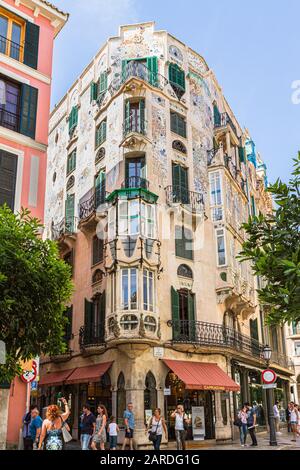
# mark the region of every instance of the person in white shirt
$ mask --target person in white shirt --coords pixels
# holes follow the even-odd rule
[[[277,434],[281,434],[280,431],[280,414],[278,406],[280,402],[276,401],[273,407],[273,411],[275,422],[276,432]]]
[[[175,418],[175,431],[177,446],[177,450],[186,450],[186,436],[188,424],[188,418],[186,414],[182,405],[178,405],[177,408],[171,415],[172,418]]]
[[[296,442],[296,438],[298,433],[298,428],[297,430],[299,415],[297,405],[296,405],[293,403],[291,403],[290,414],[291,432],[292,430],[293,436],[292,442]]]
[[[116,422],[116,418],[113,416],[111,416],[109,426],[108,424],[109,443],[110,450],[116,450],[117,446],[117,440],[118,434],[120,430],[119,427]]]

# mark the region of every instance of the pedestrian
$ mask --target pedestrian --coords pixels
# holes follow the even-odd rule
[[[171,415],[172,418],[175,418],[175,433],[177,446],[177,450],[186,450],[186,437],[188,426],[188,418],[186,414],[182,405],[178,405],[176,409]]]
[[[293,433],[293,437],[292,442],[296,442],[296,438],[298,433],[297,425],[298,426],[299,413],[298,412],[297,405],[293,403],[291,403],[290,411],[290,415],[291,431]]]
[[[92,436],[95,434],[96,424],[96,419],[93,413],[91,412],[89,403],[83,406],[83,412],[81,416],[81,420],[80,425],[81,433],[80,437],[81,447],[82,450],[89,450],[89,447]]]
[[[133,440],[135,424],[135,417],[133,411],[133,405],[130,401],[127,406],[127,410],[124,411],[124,415],[123,415],[125,427],[125,438],[123,443],[122,450],[125,450],[126,445],[129,444],[130,450],[133,450]]]
[[[283,434],[280,431],[280,418],[279,405],[279,401],[276,401],[273,407],[273,412],[275,421],[275,425],[276,433],[279,435]]]
[[[33,444],[33,449],[37,449],[39,444],[39,441],[42,430],[43,421],[41,417],[39,415],[39,411],[37,407],[36,406],[32,409],[31,414],[31,421],[29,426],[30,430],[31,437]]]
[[[246,444],[247,435],[248,431],[247,425],[248,413],[247,407],[244,405],[243,405],[240,410],[238,414],[238,418],[240,421],[239,425],[240,439],[241,446],[244,447]]]
[[[22,423],[22,428],[23,446],[24,450],[33,450],[33,442],[31,436],[30,429],[30,425],[32,418],[31,412],[35,409],[36,405],[31,405],[29,411],[23,416]]]
[[[251,438],[252,442],[251,446],[254,447],[258,445],[257,442],[256,434],[255,430],[256,426],[256,413],[254,408],[248,403],[244,404],[247,408],[247,428]]]
[[[287,428],[289,434],[291,431],[291,408],[292,402],[290,402],[287,407],[285,411],[286,411],[286,416]]]
[[[167,439],[167,429],[164,417],[161,414],[161,409],[157,407],[154,411],[152,418],[149,421],[148,425],[149,441],[150,439],[153,445],[154,449],[154,450],[159,451],[160,449],[162,439],[163,431],[164,431],[165,436]]]
[[[117,442],[118,434],[120,431],[119,427],[116,422],[116,418],[113,416],[111,416],[109,426],[108,424],[109,442],[109,449],[112,450],[116,450],[117,448]]]
[[[107,416],[107,411],[104,405],[99,405],[97,409],[98,413],[98,415],[96,419],[96,423],[94,435],[93,434],[91,446],[92,450],[97,450],[97,444],[100,444],[100,450],[105,450],[105,445],[107,436],[106,435],[106,430],[108,415]]]
[[[48,406],[46,413],[46,419],[43,421],[42,430],[39,442],[39,451],[43,448],[48,451],[53,450],[64,450],[63,429],[64,426],[69,432],[71,430],[66,422],[70,414],[70,411],[67,400],[65,398],[61,398],[61,402],[65,405],[65,409],[64,413],[61,413],[60,408],[56,405],[52,405]]]

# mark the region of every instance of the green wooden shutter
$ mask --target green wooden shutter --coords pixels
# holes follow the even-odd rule
[[[89,341],[91,337],[93,325],[93,320],[94,304],[86,299],[85,298],[85,303],[84,322],[85,332],[84,336],[87,342],[88,341]]]
[[[139,106],[140,124],[140,132],[144,134],[145,132],[145,102],[143,99],[139,101]]]
[[[32,68],[37,69],[38,61],[39,36],[40,31],[40,27],[35,24],[31,22],[27,21],[26,24],[25,38],[24,51],[24,64]]]
[[[22,84],[21,96],[20,117],[20,133],[29,137],[35,139],[36,127],[36,121],[38,98],[38,89],[37,89],[26,84]]]
[[[98,83],[96,82],[92,82],[90,86],[90,102],[97,100],[98,94]]]
[[[65,207],[65,220],[66,226],[69,232],[72,233],[74,232],[74,220],[75,200],[75,195],[73,194],[67,196]]]
[[[14,211],[15,197],[15,189],[17,172],[18,158],[16,155],[7,152],[0,149],[0,206],[4,204],[8,205],[12,211]]]
[[[65,328],[65,334],[64,339],[66,342],[71,340],[72,338],[72,331],[73,313],[73,306],[71,306],[67,308],[66,313],[66,317],[68,321],[68,322]]]
[[[126,67],[128,62],[127,60],[122,60],[122,80],[123,82],[126,81],[127,77],[126,71]]]
[[[106,71],[100,74],[99,83],[99,96],[107,91],[107,73]]]
[[[158,86],[158,61],[157,57],[153,56],[155,57],[148,57],[147,60],[147,68],[149,69],[150,73],[149,81],[151,85],[156,86]]]
[[[69,133],[71,134],[72,132],[76,127],[78,123],[78,107],[74,105],[70,113],[69,118]]]
[[[184,91],[185,91],[185,75],[184,71],[176,64],[172,63],[169,66],[169,79],[170,83],[180,88]]]
[[[221,115],[218,108],[216,104],[214,104],[214,122],[215,126],[220,126],[221,124]]]
[[[245,148],[240,146],[239,149],[239,159],[241,163],[245,162]]]
[[[195,339],[196,333],[195,314],[195,297],[193,293],[188,292],[188,318],[189,324],[188,322],[189,328],[189,340],[192,341]]]
[[[100,338],[102,338],[104,343],[105,335],[105,329],[106,309],[106,294],[104,290],[100,298],[100,311],[99,326],[99,330]]]
[[[173,340],[179,339],[181,327],[180,322],[179,300],[179,295],[178,291],[175,290],[173,286],[171,288],[171,304],[172,312],[173,332]]]

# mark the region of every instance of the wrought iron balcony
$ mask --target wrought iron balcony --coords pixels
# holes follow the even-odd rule
[[[163,89],[169,83],[167,79],[158,73],[153,73],[146,65],[139,61],[131,60],[133,61],[128,62],[125,67],[120,78],[112,82],[109,88],[110,93],[112,95],[129,79],[133,77],[138,78],[158,88]]]
[[[92,215],[94,213],[96,213],[97,209],[102,205],[104,205],[106,201],[106,197],[107,197],[109,193],[105,191],[105,184],[103,184],[103,185],[95,190],[90,198],[80,204],[79,211],[79,216],[80,220],[82,220],[86,219]]]
[[[16,60],[21,61],[23,57],[23,46],[17,43],[12,41],[5,37],[1,35],[0,36],[0,52],[11,57],[12,58]]]
[[[2,126],[8,129],[18,132],[19,130],[20,116],[7,110],[6,110],[4,106],[0,106],[0,126]]]
[[[73,235],[75,234],[77,230],[78,220],[75,216],[70,218],[64,218],[57,224],[53,224],[51,228],[52,236],[52,240],[57,241],[55,240],[59,240],[62,237],[68,235]]]
[[[88,348],[98,347],[105,345],[105,333],[104,324],[91,324],[87,326],[82,326],[79,331],[79,345],[81,350]]]
[[[133,176],[129,177],[126,177],[121,186],[123,190],[124,189],[133,188],[138,189],[140,188],[148,190],[149,188],[149,181],[146,179],[139,176]]]
[[[236,127],[227,112],[224,112],[219,115],[217,119],[215,119],[214,125],[215,129],[222,128],[220,127],[225,127],[228,125],[229,125],[235,134],[236,135],[237,135],[237,131]]]
[[[183,187],[179,186],[168,186],[166,189],[166,194],[167,204],[171,206],[172,205],[178,203],[189,206],[192,212],[199,212],[199,213],[204,211],[204,198],[203,194],[196,192],[190,191]]]
[[[128,134],[132,133],[136,133],[140,134],[145,135],[147,131],[147,123],[144,118],[144,115],[141,115],[140,111],[136,111],[128,117],[125,120],[123,127],[123,135],[125,138]]]

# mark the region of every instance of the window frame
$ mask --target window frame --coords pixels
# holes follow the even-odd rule
[[[77,156],[77,148],[76,148],[68,155],[67,160],[67,170],[66,175],[68,176],[76,170]],[[70,163],[71,161],[72,165]]]
[[[172,110],[170,112],[170,126],[171,132],[175,133],[177,135],[181,136],[181,137],[186,139],[187,137],[187,122],[186,117]],[[183,133],[179,132],[178,120],[181,119],[183,124]],[[176,130],[172,125],[173,121],[172,117],[173,115],[176,116]]]
[[[222,267],[227,266],[227,255],[226,242],[226,238],[225,229],[221,228],[222,229],[219,228],[215,230],[216,238],[216,249],[217,261],[217,265],[218,267]],[[219,249],[218,240],[221,238],[223,238],[224,246],[224,250],[220,251]],[[224,251],[224,263],[220,263],[220,253],[223,253]]]
[[[9,12],[0,6],[0,15],[7,20],[7,31],[5,40],[6,42],[6,50],[2,53],[11,58],[20,62],[23,62],[24,58],[25,30],[26,32],[26,21],[9,11]],[[13,24],[17,24],[20,28],[20,42],[19,44],[12,40],[12,34]],[[11,51],[12,43],[19,45],[19,59],[11,55]]]
[[[121,310],[127,312],[134,311],[138,311],[139,307],[139,297],[138,293],[139,283],[139,273],[138,268],[134,267],[129,268],[121,268],[121,280],[120,284],[121,290]],[[125,308],[124,296],[123,294],[124,288],[124,278],[123,274],[127,271],[127,298],[128,306],[129,307]],[[136,301],[132,303],[131,298],[132,282],[134,277],[135,277],[135,283]],[[135,271],[135,276],[134,276],[132,275]],[[134,304],[136,304],[135,306],[134,308]]]
[[[106,141],[107,137],[107,119],[106,117],[96,126],[95,139],[95,149],[97,149]]]
[[[144,311],[154,313],[155,309],[155,279],[154,272],[148,269],[143,268],[143,274],[142,272],[143,278],[143,309]],[[146,284],[145,286],[145,282],[146,280]]]
[[[210,203],[212,222],[218,222],[223,221],[224,217],[223,191],[222,182],[222,175],[218,170],[209,174],[210,196]],[[218,217],[218,214],[221,214],[221,218]]]

